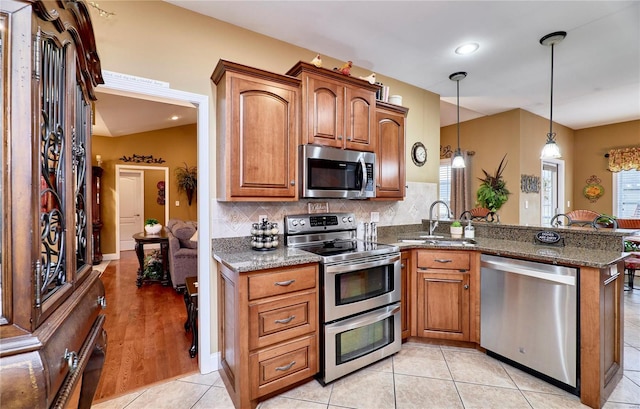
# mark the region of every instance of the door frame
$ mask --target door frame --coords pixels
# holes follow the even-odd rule
[[[199,292],[198,299],[199,322],[198,341],[198,364],[202,375],[219,369],[220,352],[212,352],[212,345],[217,348],[217,330],[215,334],[216,339],[212,339],[212,327],[217,329],[217,305],[212,304],[212,299],[217,301],[217,296],[211,297],[217,294],[217,280],[211,280],[211,277],[217,277],[217,271],[213,263],[210,251],[211,235],[210,223],[212,219],[209,201],[211,199],[210,188],[211,171],[210,157],[215,158],[215,151],[210,153],[210,127],[215,130],[215,116],[211,117],[213,121],[210,125],[210,96],[182,91],[170,88],[168,83],[151,80],[126,74],[102,70],[103,79],[105,83],[97,88],[102,92],[181,104],[197,108],[198,112],[197,127],[198,175],[197,193],[205,200],[197,200],[198,228],[198,275],[199,288],[209,290]]]
[[[557,165],[558,188],[558,199],[557,197],[558,205],[557,213],[565,213],[565,170],[565,161],[562,159],[541,159],[540,164],[540,175],[542,175],[544,163],[552,163]],[[541,223],[542,215],[543,195],[540,193],[540,213],[538,219]],[[570,207],[568,203],[566,207]]]
[[[142,189],[144,193],[145,170],[152,170],[156,171],[160,170],[164,170],[164,177],[165,185],[168,186],[169,178],[169,167],[160,166],[128,165],[115,164],[115,197],[116,201],[115,206],[116,227],[115,231],[116,239],[116,253],[118,258],[120,258],[120,217],[119,213],[120,197],[120,177],[122,172],[131,171],[141,171],[142,177]],[[169,220],[169,202],[170,204],[169,190],[165,188],[165,201],[164,210],[165,226]],[[144,195],[143,197],[143,209],[144,207]]]

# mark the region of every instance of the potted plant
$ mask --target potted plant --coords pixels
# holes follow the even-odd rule
[[[178,193],[183,191],[186,193],[188,201],[188,205],[191,205],[194,193],[197,187],[197,166],[190,167],[184,162],[185,166],[177,167],[175,170],[176,179],[178,188]]]
[[[148,279],[157,280],[162,278],[163,265],[162,262],[162,255],[160,250],[155,249],[145,256],[143,264],[144,266],[142,275],[144,279]]]
[[[463,228],[461,222],[456,220],[451,223],[450,228],[450,233],[452,237],[457,238],[461,237],[463,232]]]
[[[144,227],[147,234],[157,234],[161,231],[162,227],[162,226],[157,219],[153,218],[146,218]]]
[[[506,167],[505,158],[506,160],[506,153],[500,163],[494,175],[491,175],[483,169],[484,178],[477,178],[482,182],[477,192],[477,201],[480,206],[488,209],[493,212],[497,211],[508,199],[509,191],[506,187],[506,183],[501,175]]]

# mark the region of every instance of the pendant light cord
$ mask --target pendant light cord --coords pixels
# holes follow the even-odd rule
[[[550,104],[550,125],[549,138],[553,138],[555,136],[552,130],[553,119],[553,84],[554,62],[554,45],[552,42],[551,47],[551,77]]]
[[[460,112],[459,91],[459,80],[456,80],[457,86],[457,145],[458,153],[460,153]]]

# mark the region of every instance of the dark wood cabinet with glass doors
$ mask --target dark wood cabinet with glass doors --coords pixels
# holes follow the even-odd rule
[[[91,120],[91,102],[95,100],[94,87],[103,82],[89,13],[85,2],[64,0],[53,1],[3,0],[0,4],[0,97],[2,136],[0,151],[1,178],[0,183],[0,380],[0,401],[3,408],[89,408],[99,379],[106,350],[103,309],[106,305],[104,287],[97,271],[93,271],[92,215]]]

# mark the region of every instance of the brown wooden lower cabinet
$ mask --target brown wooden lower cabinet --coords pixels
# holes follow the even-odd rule
[[[401,322],[402,338],[403,340],[409,337],[411,332],[411,295],[411,280],[412,262],[411,251],[402,251],[401,254],[401,311]]]
[[[303,380],[313,377],[318,371],[319,314],[318,309],[318,265],[314,263],[290,267],[277,268],[246,273],[238,273],[219,263],[218,303],[218,315],[220,324],[219,345],[221,356],[221,376],[236,409],[255,408],[259,401],[274,393],[281,392]]]
[[[412,333],[419,337],[447,340],[479,342],[479,333],[478,329],[479,321],[479,255],[475,252],[468,251],[438,250],[420,250],[416,252],[414,274],[415,292],[415,329]]]

